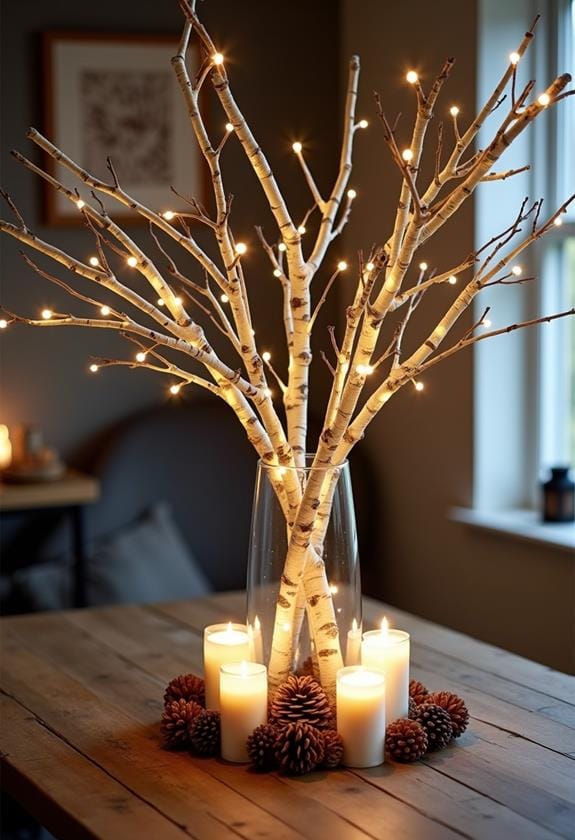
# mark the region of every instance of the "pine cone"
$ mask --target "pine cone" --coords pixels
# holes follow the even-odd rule
[[[167,703],[164,709],[160,729],[164,744],[167,748],[176,749],[189,747],[189,734],[188,729],[194,718],[202,712],[202,707],[198,704],[192,701],[189,702],[183,699],[179,699]]]
[[[399,719],[388,725],[386,731],[385,750],[394,761],[405,763],[413,762],[421,758],[426,752],[428,748],[428,738],[424,728],[418,721],[406,719]]]
[[[426,686],[423,685],[420,681],[412,679],[409,683],[409,697],[418,705],[426,702],[429,692]]]
[[[326,695],[319,683],[309,676],[292,676],[277,689],[272,701],[270,711],[271,722],[279,726],[283,726],[298,721],[304,722],[321,729],[327,728],[333,717],[333,713]]]
[[[202,755],[211,756],[218,754],[220,750],[220,713],[212,710],[203,710],[193,718],[189,726],[188,732],[191,745],[197,753]]]
[[[281,772],[286,774],[301,775],[311,771],[323,761],[325,753],[324,740],[321,732],[315,727],[307,723],[298,721],[294,723],[290,723],[278,731],[275,743],[275,757]]]
[[[334,729],[330,729],[322,730],[325,751],[322,766],[329,769],[338,767],[341,763],[343,755],[343,742],[338,732]]]
[[[415,701],[410,697],[409,699],[408,712],[408,718],[413,720],[416,716],[417,709],[418,707]]]
[[[427,701],[443,708],[450,716],[453,729],[453,737],[458,738],[467,728],[469,721],[469,712],[463,700],[454,693],[446,691],[440,691],[432,693],[428,696]]]
[[[256,728],[247,740],[247,751],[252,766],[256,769],[262,771],[266,771],[274,769],[276,763],[275,758],[275,744],[277,733],[275,727],[269,724],[262,724]]]
[[[164,699],[164,704],[182,699],[195,702],[201,706],[205,707],[205,691],[204,680],[192,673],[178,676],[171,680],[165,690]]]
[[[426,732],[428,737],[428,751],[430,752],[439,750],[445,747],[453,737],[453,729],[449,713],[437,705],[430,703],[425,703],[417,707],[416,720],[422,725]]]
[[[314,673],[313,658],[309,655],[303,662],[297,672],[297,676],[309,676],[314,677]]]

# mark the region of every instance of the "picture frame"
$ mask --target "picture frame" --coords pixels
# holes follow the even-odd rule
[[[170,188],[175,188],[181,195],[203,201],[206,193],[204,164],[171,63],[178,48],[177,36],[49,31],[43,34],[44,96],[43,120],[44,132],[55,145],[94,175],[109,182],[112,178],[106,164],[109,155],[123,190],[157,212],[184,210],[190,206]],[[74,204],[48,184],[44,184],[43,219],[50,226],[76,226],[84,223]],[[67,187],[76,190],[84,201],[92,200],[90,189],[47,155],[46,168]],[[125,223],[145,223],[144,219],[130,208],[106,196],[100,196],[111,215]],[[191,73],[198,64],[198,49],[189,56]]]

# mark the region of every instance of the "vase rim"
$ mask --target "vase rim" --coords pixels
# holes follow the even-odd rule
[[[326,471],[345,468],[349,464],[348,459],[345,459],[341,462],[337,464],[321,465],[313,466],[313,461],[315,457],[315,453],[305,453],[306,462],[305,466],[287,466],[278,464],[274,464],[267,462],[262,458],[258,459],[258,465],[267,469],[282,469],[300,472],[305,472],[318,471],[322,470]]]

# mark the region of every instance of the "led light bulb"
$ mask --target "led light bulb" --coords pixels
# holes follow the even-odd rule
[[[176,395],[179,393],[181,386],[177,384],[175,384],[170,386],[169,390],[172,395]]]
[[[347,197],[351,200],[355,199],[357,195],[357,193],[355,189],[349,189],[347,192]]]
[[[215,65],[222,65],[224,61],[224,55],[218,52],[213,55],[212,60]]]
[[[556,217],[553,222],[555,226],[560,227],[563,223],[561,218],[560,217]]]
[[[512,268],[512,274],[518,277],[522,274],[522,267],[519,265],[514,265]]]
[[[369,124],[367,120],[365,119],[361,119],[358,124],[359,128],[363,129],[367,128]]]
[[[104,317],[109,316],[111,311],[109,306],[105,305],[100,308],[100,311],[101,315],[106,316]]]
[[[292,145],[292,150],[297,154],[301,153],[302,149],[302,143],[298,141],[299,142],[294,142]]]
[[[280,243],[279,242],[278,249],[281,252],[285,252],[287,249],[287,247],[284,242]]]
[[[366,270],[370,272],[373,271],[374,267],[375,267],[373,262],[368,262],[366,266]]]
[[[265,362],[269,362],[271,359],[271,353],[267,351],[266,351],[262,354],[262,358]]]
[[[424,389],[424,384],[421,382],[416,382],[415,385],[415,390],[419,392],[423,391]]]
[[[238,255],[244,255],[247,251],[247,246],[244,242],[240,242],[235,245],[235,250]]]
[[[53,314],[51,310],[47,309],[43,309],[41,313],[42,318],[45,320],[49,320],[52,318]]]
[[[372,372],[373,374],[373,366],[369,365],[358,364],[356,368],[356,372],[360,375],[366,376],[371,374]]]
[[[277,278],[281,277],[282,273],[280,269],[278,268],[276,268],[273,272],[274,277],[278,277]]]
[[[6,319],[0,319],[0,329],[6,329],[8,325],[8,323]]]
[[[182,297],[178,296],[177,295],[174,299],[174,300],[176,304],[181,306],[183,304],[183,300]]]
[[[132,256],[129,256],[126,261],[128,266],[133,268],[137,266],[137,261],[136,257]]]
[[[232,123],[228,122],[227,124],[226,122],[225,128],[227,133],[230,133],[234,131],[234,127]]]
[[[165,220],[170,221],[174,218],[176,214],[172,211],[171,210],[167,210],[162,213],[162,216]]]
[[[545,93],[544,93],[539,96],[537,101],[541,106],[546,107],[550,102],[550,98],[549,94]]]
[[[80,210],[85,206],[85,202],[81,199],[80,199],[76,201],[76,205],[79,210]]]
[[[448,279],[449,284],[451,285],[455,285],[457,282],[457,277],[454,275],[450,275]]]
[[[89,259],[89,264],[94,267],[97,267],[99,264],[99,259],[95,256],[91,256]]]
[[[224,294],[223,293],[220,297],[221,302],[223,303],[227,303],[229,302],[229,298],[228,295]]]
[[[428,268],[428,264],[425,262],[421,262],[419,265],[419,269],[422,271],[426,271]]]
[[[165,305],[163,300],[162,298],[158,298],[157,303],[158,306],[163,306]]]
[[[512,52],[511,52],[509,56],[509,60],[512,65],[517,65],[519,62],[521,57],[520,56],[518,52],[514,51]]]
[[[297,230],[299,231],[297,232],[301,235],[305,234],[306,230],[305,226],[304,225],[300,225]]]
[[[407,72],[406,77],[406,81],[410,84],[415,84],[418,80],[418,76],[417,72],[411,70]]]
[[[339,271],[343,271],[346,270],[348,266],[346,262],[344,261],[339,261],[337,267]]]
[[[487,319],[483,319],[482,324],[483,327],[487,329],[488,328],[492,326],[492,322],[491,320],[486,318]]]
[[[413,158],[413,152],[410,148],[406,149],[402,152],[402,157],[404,161],[408,162],[412,160]]]
[[[91,364],[89,367],[89,371],[92,373],[94,373],[98,372],[99,368],[97,364]]]
[[[141,351],[136,354],[135,358],[137,359],[135,360],[141,363],[146,361],[146,353],[142,351]]]

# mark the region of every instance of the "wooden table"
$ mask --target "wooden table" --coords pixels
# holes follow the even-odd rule
[[[207,623],[242,618],[243,598],[235,593],[191,602],[142,607],[130,606],[9,618],[3,620],[2,726],[3,786],[57,837],[162,840],[181,838],[312,838],[322,840],[473,838],[525,840],[575,836],[575,679],[386,606],[391,622],[412,633],[412,673],[434,689],[446,687],[464,695],[473,715],[468,732],[448,749],[410,767],[390,764],[367,770],[319,772],[300,778],[253,774],[246,767],[159,750],[158,735],[164,683],[178,673],[201,668],[202,628]],[[385,608],[367,599],[365,611],[368,622],[377,622]]]
[[[68,515],[71,527],[73,558],[71,590],[73,594],[73,605],[78,607],[86,605],[86,565],[83,511],[84,506],[96,502],[100,494],[99,481],[94,477],[69,469],[60,479],[42,482],[18,483],[0,483],[0,513],[14,513],[35,511],[41,509],[61,510]]]

